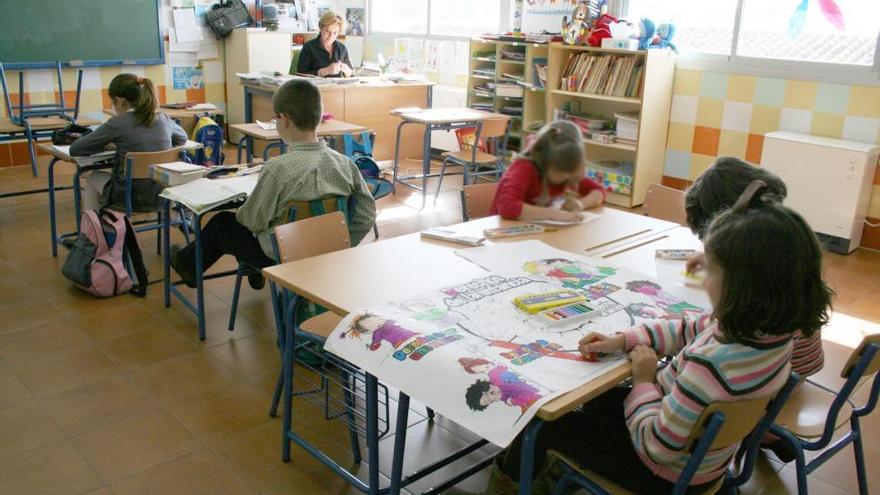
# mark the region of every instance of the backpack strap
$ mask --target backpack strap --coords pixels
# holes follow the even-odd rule
[[[129,292],[133,295],[140,297],[146,297],[147,289],[149,283],[147,270],[144,264],[143,257],[136,238],[135,231],[128,217],[124,215],[125,229],[125,237],[124,235],[125,248],[128,252],[137,281]]]
[[[89,224],[90,224],[97,230],[95,242],[97,253],[103,253],[109,251],[110,247],[107,243],[102,227],[103,223],[101,218],[103,214],[104,210],[97,211],[95,210],[86,210],[83,214]],[[79,231],[83,231],[81,227]]]

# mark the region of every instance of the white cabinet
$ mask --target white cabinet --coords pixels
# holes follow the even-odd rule
[[[880,149],[877,145],[784,132],[772,132],[765,136],[760,166],[777,174],[787,184],[788,192],[785,204],[800,213],[816,232],[826,248],[834,252],[847,253],[859,246],[862,234]]]

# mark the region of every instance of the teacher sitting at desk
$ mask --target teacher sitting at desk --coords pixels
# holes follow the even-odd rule
[[[342,17],[331,11],[326,11],[319,20],[319,37],[306,42],[303,46],[297,65],[297,72],[300,73],[316,75],[320,77],[347,77],[352,75],[353,71],[348,51],[344,44],[337,41],[338,36],[343,28],[344,22]]]

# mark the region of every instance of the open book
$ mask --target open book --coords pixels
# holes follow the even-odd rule
[[[92,155],[72,157],[72,158],[78,165],[83,166],[91,165],[98,162],[110,160],[114,158],[116,154],[116,150],[107,150]],[[70,156],[70,145],[52,145],[56,150],[65,155]]]
[[[259,178],[259,173],[244,176],[212,180],[203,178],[177,186],[164,189],[159,196],[182,204],[197,214],[201,214],[226,203],[245,200],[255,187]]]

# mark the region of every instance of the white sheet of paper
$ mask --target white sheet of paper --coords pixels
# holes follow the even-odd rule
[[[601,217],[601,215],[593,213],[586,211],[582,211],[583,219],[579,221],[568,221],[546,220],[535,220],[530,222],[533,223],[548,226],[555,226],[562,227],[578,225],[584,223],[586,223]]]
[[[170,51],[167,63],[166,64],[170,66],[189,67],[197,67],[197,60],[196,53],[192,52],[180,52]]]
[[[169,29],[168,33],[169,37],[169,52],[199,52],[199,40],[188,42],[180,42],[177,36],[176,29]]]
[[[201,39],[201,30],[196,27],[187,27],[185,28],[175,28],[176,39],[178,43],[196,43],[196,51],[198,51],[198,44]]]
[[[194,8],[181,8],[179,9],[174,9],[172,14],[175,28],[192,28],[197,27]]]

